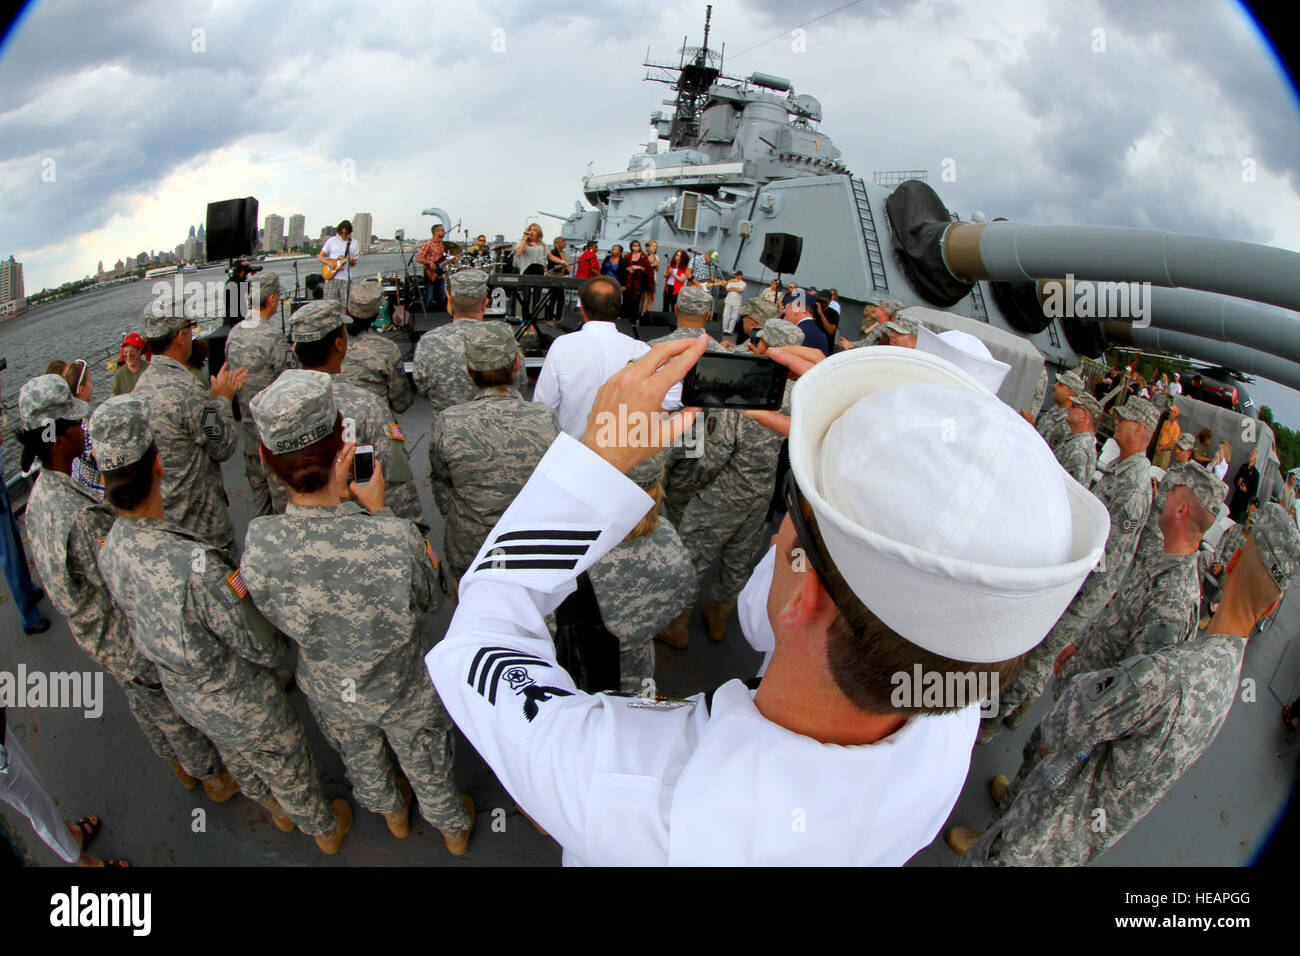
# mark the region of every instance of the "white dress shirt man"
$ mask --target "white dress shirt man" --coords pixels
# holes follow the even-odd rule
[[[648,345],[618,331],[614,321],[619,313],[622,291],[618,283],[608,276],[592,278],[581,289],[578,302],[585,322],[579,332],[563,335],[555,340],[548,351],[533,394],[534,400],[552,407],[562,431],[580,440],[586,430],[588,419],[597,390],[613,374],[648,351]],[[674,399],[680,395],[680,388],[669,393]],[[679,401],[668,407],[681,407]]]

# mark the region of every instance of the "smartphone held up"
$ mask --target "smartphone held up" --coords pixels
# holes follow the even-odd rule
[[[722,408],[776,410],[781,407],[788,372],[785,367],[764,356],[715,352],[705,352],[682,381],[682,401],[684,405],[706,408]]]

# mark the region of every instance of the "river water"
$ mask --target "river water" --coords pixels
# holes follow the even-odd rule
[[[18,466],[18,443],[9,440],[17,424],[16,396],[23,383],[42,372],[51,360],[85,359],[91,366],[92,408],[110,396],[113,373],[106,367],[106,358],[115,359],[123,336],[130,332],[142,332],[142,312],[157,294],[155,287],[160,283],[174,288],[177,275],[125,283],[38,306],[0,324],[0,357],[7,359],[8,369],[0,374],[0,413],[3,417],[4,476],[9,477]],[[295,281],[294,262],[297,266],[298,289],[307,275],[319,270],[315,259],[264,262],[264,273],[278,274],[283,289],[293,289]],[[352,273],[355,280],[402,269],[402,256],[397,253],[362,255]],[[209,299],[215,304],[225,276],[224,266],[214,266],[179,275],[182,282],[212,283]]]

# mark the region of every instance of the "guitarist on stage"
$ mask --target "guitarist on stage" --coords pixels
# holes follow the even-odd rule
[[[317,257],[322,265],[322,276],[326,279],[324,297],[345,301],[351,277],[350,268],[356,264],[359,247],[352,244],[352,223],[348,220],[342,220],[337,227],[337,234],[327,239]]]
[[[442,240],[445,233],[445,227],[440,223],[433,226],[431,230],[431,238],[423,244],[416,258],[416,262],[424,266],[424,277],[425,281],[424,304],[425,312],[445,312],[447,307],[444,263],[449,257],[444,248]]]

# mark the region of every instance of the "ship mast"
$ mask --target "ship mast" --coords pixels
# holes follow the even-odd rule
[[[721,54],[708,48],[712,4],[706,7],[703,45],[696,47],[688,46],[688,38],[684,36],[678,65],[654,63],[647,59],[643,64],[648,70],[645,79],[670,85],[677,92],[669,135],[669,149],[697,145],[700,132],[700,123],[709,88],[719,78],[733,80],[721,74],[722,59]]]

